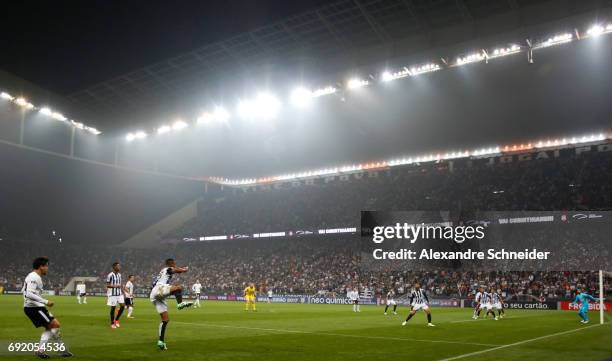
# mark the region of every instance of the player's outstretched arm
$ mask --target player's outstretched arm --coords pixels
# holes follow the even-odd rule
[[[174,273],[183,273],[188,272],[188,267],[171,267],[171,272]]]

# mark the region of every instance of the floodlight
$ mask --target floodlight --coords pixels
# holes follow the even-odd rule
[[[60,113],[56,112],[53,112],[51,116],[55,119],[61,121],[65,121],[68,119],[65,116]]]
[[[176,130],[175,131],[183,129],[187,127],[188,125],[187,123],[181,120],[176,120],[172,125],[172,130]]]
[[[355,78],[351,79],[347,82],[347,87],[350,89],[356,89],[362,87],[363,87],[369,84],[369,81],[361,79]]]
[[[276,116],[280,110],[281,106],[281,102],[274,96],[268,93],[261,93],[254,99],[242,101],[238,104],[238,113],[242,118],[249,119],[270,119]]]
[[[12,101],[15,98],[9,94],[5,92],[1,92],[3,93],[0,93],[0,97],[3,99]]]
[[[20,98],[15,99],[15,103],[25,108],[30,109],[34,108],[35,107],[24,98],[22,97],[18,97]]]
[[[587,34],[594,37],[601,35],[604,31],[605,30],[604,27],[598,24],[594,25],[588,29]]]
[[[48,116],[52,116],[53,113],[51,109],[47,107],[42,107],[39,112],[44,115]]]
[[[171,129],[171,127],[167,125],[163,125],[157,129],[157,133],[160,134],[166,133],[170,131]]]
[[[133,141],[136,137],[133,133],[128,133],[126,136],[126,140],[129,142]]]
[[[292,104],[295,106],[300,107],[304,107],[310,104],[312,99],[313,95],[311,91],[303,87],[298,87],[292,91],[290,99]]]
[[[147,133],[144,132],[144,131],[140,131],[136,133],[134,134],[136,135],[134,135],[136,139],[142,139],[147,137]]]
[[[419,66],[409,68],[409,73],[411,76],[415,76],[421,74],[427,73],[440,70],[441,68],[438,64],[434,63],[430,63]]]
[[[329,86],[315,90],[312,94],[313,97],[318,97],[335,93],[338,90],[334,87],[332,86]]]
[[[478,52],[478,53],[469,54],[469,55],[462,57],[458,57],[456,63],[456,65],[461,65],[478,62],[485,60],[485,56],[482,52]]]

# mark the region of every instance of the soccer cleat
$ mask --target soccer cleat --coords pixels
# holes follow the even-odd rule
[[[117,327],[114,322],[112,325],[111,323],[111,328],[114,329],[118,328]]]
[[[181,303],[177,305],[178,310],[181,310],[185,308],[193,306],[193,302],[181,302]]]
[[[43,352],[39,351],[35,352],[35,354],[38,358],[43,359],[50,359],[50,356],[47,354]]]
[[[387,315],[387,312],[384,312],[384,315]]]
[[[402,322],[402,326],[405,326],[407,323],[407,321],[403,321],[405,322]]]
[[[158,341],[157,343],[157,347],[161,350],[163,351],[167,350],[167,347],[166,343],[162,341]]]
[[[120,324],[119,321],[115,321],[114,323],[116,327],[116,328],[120,328]]]
[[[431,323],[428,323],[427,326],[430,327],[435,327],[435,325]]]
[[[74,356],[73,355],[72,353],[66,350],[58,354],[60,355],[60,356],[65,358],[70,357]]]
[[[394,310],[393,315],[397,315],[397,311],[396,313]]]
[[[127,316],[127,318],[132,319],[136,317],[133,316]]]
[[[495,316],[494,320],[498,320],[499,319],[498,316]]]

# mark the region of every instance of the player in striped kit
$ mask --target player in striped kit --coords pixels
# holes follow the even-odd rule
[[[397,315],[396,308],[397,310],[397,303],[394,298],[395,297],[395,293],[393,289],[390,289],[386,296],[386,304],[384,312],[384,315],[387,315],[387,311],[390,305],[393,305],[393,314],[396,315]]]
[[[112,265],[112,271],[108,274],[106,279],[107,295],[107,305],[110,306],[110,314],[111,328],[115,329],[120,327],[119,320],[125,308],[124,291],[120,269],[121,271],[121,266],[119,262],[114,262]],[[119,305],[119,309],[116,314],[116,305]]]
[[[497,319],[493,310],[492,296],[492,292],[489,292],[485,291],[482,296],[482,300],[481,305],[482,303],[482,308],[486,309],[485,319],[489,317],[487,316],[490,314],[495,318],[493,319]]]
[[[414,315],[418,310],[422,309],[427,315],[427,319],[428,321],[427,326],[434,327],[435,325],[431,323],[431,312],[428,305],[429,300],[425,291],[421,288],[419,283],[415,283],[415,286],[411,293],[410,298],[411,310],[407,318],[402,324],[403,327]]]
[[[503,307],[502,300],[500,295],[497,291],[496,289],[492,288],[491,294],[492,298],[492,304],[494,309],[499,313],[495,316],[495,320],[499,320],[498,319],[503,317]],[[495,313],[495,311],[492,312]]]
[[[154,279],[150,296],[150,300],[156,308],[157,311],[160,315],[161,321],[159,327],[159,339],[157,345],[160,350],[167,350],[167,346],[165,342],[165,331],[169,321],[168,306],[165,299],[171,295],[175,295],[178,310],[192,306],[193,302],[184,302],[182,299],[183,287],[179,285],[170,285],[170,282],[174,274],[180,274],[188,271],[188,267],[177,267],[174,259],[170,258],[165,261],[166,266],[161,270],[158,276]]]

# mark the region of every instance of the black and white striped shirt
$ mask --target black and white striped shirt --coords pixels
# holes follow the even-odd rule
[[[486,304],[491,302],[491,293],[485,292],[482,295],[481,302],[482,304]]]
[[[107,296],[119,296],[123,294],[122,285],[122,281],[121,274],[112,272],[110,273],[109,273],[106,280],[107,286],[121,286],[117,288],[114,287],[112,288],[107,288]]]
[[[415,290],[417,289],[413,290],[412,291],[410,297],[410,303],[411,305],[418,304],[428,303],[428,298],[425,291],[422,289]]]
[[[498,294],[496,292],[492,292],[494,293],[491,293],[492,298],[492,302],[495,304],[500,302],[500,298]]]

